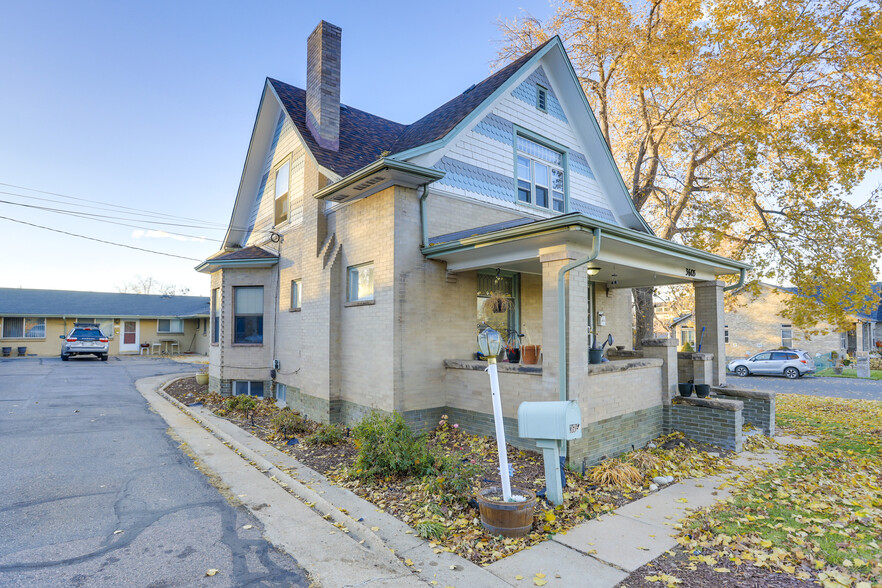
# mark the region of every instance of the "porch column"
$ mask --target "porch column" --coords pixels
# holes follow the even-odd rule
[[[563,246],[540,250],[539,258],[542,265],[542,320],[543,388],[547,400],[558,400],[560,365],[558,321],[559,317],[558,296],[558,277],[560,269],[567,264],[586,255],[585,251],[577,250]],[[580,373],[588,363],[588,277],[584,266],[569,272],[565,278],[565,302],[567,309],[567,359],[569,367],[568,388],[572,389],[574,375]]]
[[[695,305],[694,312],[696,352],[698,343],[701,339],[701,353],[713,354],[712,366],[711,385],[718,386],[726,386],[726,357],[724,335],[724,282],[719,280],[703,281],[694,283],[694,291]],[[702,328],[704,328],[703,341],[702,338]]]

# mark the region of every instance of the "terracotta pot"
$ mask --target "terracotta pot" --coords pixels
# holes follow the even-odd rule
[[[521,363],[530,365],[534,365],[538,363],[541,350],[541,345],[525,345],[521,347]]]
[[[493,535],[501,535],[505,537],[521,537],[527,535],[532,527],[536,497],[534,492],[523,489],[511,488],[512,495],[520,495],[526,497],[525,502],[503,502],[499,500],[490,500],[489,496],[501,496],[503,490],[499,487],[489,487],[481,490],[477,497],[483,527]]]

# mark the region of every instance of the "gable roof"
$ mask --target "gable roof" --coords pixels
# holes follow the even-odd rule
[[[209,298],[196,296],[176,296],[55,290],[0,288],[0,316],[68,317],[72,318],[87,317],[174,317],[178,318],[193,317],[205,317],[209,315]]]
[[[228,253],[223,253],[209,258],[210,261],[223,261],[252,260],[276,259],[279,255],[271,253],[260,247],[256,246],[250,246]]]
[[[352,107],[341,104],[339,146],[337,151],[321,148],[306,125],[306,91],[272,78],[267,78],[269,83],[281,102],[285,110],[319,165],[327,168],[344,177],[378,159],[384,151],[391,151],[395,142],[407,126],[363,111]]]

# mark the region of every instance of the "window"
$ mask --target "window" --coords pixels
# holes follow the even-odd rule
[[[695,339],[695,331],[694,327],[680,327],[680,335],[681,333],[680,341],[682,346],[689,345],[694,349]]]
[[[275,179],[275,225],[279,225],[287,220],[289,207],[288,201],[289,181],[289,162],[285,162],[276,172]]]
[[[758,355],[754,356],[753,361],[769,361],[771,358],[771,353],[769,352],[763,352],[765,353],[756,354]]]
[[[846,349],[847,347],[847,333],[845,332],[840,332],[840,349]]]
[[[234,287],[233,291],[234,297],[234,343],[243,344],[261,344],[263,340],[263,286],[255,287]]]
[[[6,317],[2,319],[2,338],[45,338],[45,318],[21,317]]]
[[[287,385],[279,383],[276,383],[275,399],[279,402],[284,404],[286,401]]]
[[[518,201],[553,210],[557,212],[565,212],[565,183],[564,160],[563,154],[519,135],[517,141],[517,155]]]
[[[728,343],[730,342],[729,337],[729,329],[728,325],[724,325],[724,343]]]
[[[290,309],[293,310],[300,309],[301,305],[301,280],[291,280]]]
[[[218,306],[219,300],[219,289],[216,288],[212,290],[211,299],[212,330],[212,335],[211,342],[215,344],[219,343],[219,325],[220,311]]]
[[[208,319],[206,318],[204,319],[199,319],[202,329],[202,334],[203,336],[207,335],[208,323]]]
[[[509,272],[499,272],[499,276],[495,271],[489,272],[479,272],[477,278],[477,324],[485,323],[502,334],[505,339],[507,329],[519,330],[518,318],[519,302],[519,275]],[[488,301],[493,294],[502,294],[508,301],[507,308],[493,308]]]
[[[264,395],[264,382],[260,381],[233,381],[234,388],[233,389],[234,395],[245,395],[261,397],[261,399]]]
[[[781,324],[781,335],[782,347],[791,348],[792,346],[792,325],[788,324]]]
[[[537,85],[537,103],[536,105],[538,109],[544,112],[547,112],[547,89],[541,86]]]
[[[170,333],[184,333],[183,320],[181,319],[158,319],[157,328],[157,333],[169,334]]]
[[[374,295],[373,262],[356,266],[352,266],[347,269],[348,279],[348,298],[349,302],[368,301],[374,299]]]

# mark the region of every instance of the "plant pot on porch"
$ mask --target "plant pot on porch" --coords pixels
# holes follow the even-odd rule
[[[521,354],[519,349],[506,349],[506,357],[509,363],[515,364],[519,363]]]
[[[538,363],[541,350],[541,345],[525,345],[521,347],[521,363],[529,365],[533,365]]]
[[[17,347],[17,352],[19,357],[26,356],[27,352],[27,347],[25,346],[19,346],[21,347]]]
[[[505,537],[521,537],[527,535],[532,527],[535,505],[537,501],[535,493],[525,489],[511,488],[512,495],[519,495],[527,498],[524,502],[502,502],[502,489],[498,487],[490,487],[481,490],[477,497],[483,527],[493,535],[501,535]]]
[[[2,356],[5,357],[9,357],[11,353],[11,347],[2,347]]]
[[[589,348],[588,353],[589,351],[589,364],[598,364],[602,363],[602,352],[603,352],[602,348]]]
[[[677,384],[679,395],[683,397],[690,397],[692,393],[693,389],[693,385],[690,381],[690,383],[679,383]]]
[[[705,398],[709,396],[710,390],[710,385],[706,384],[694,384],[696,396],[699,398]]]

